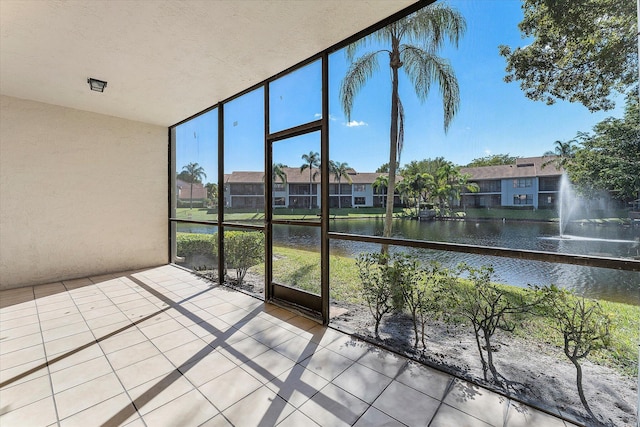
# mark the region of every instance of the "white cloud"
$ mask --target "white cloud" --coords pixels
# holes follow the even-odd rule
[[[315,113],[314,116],[314,118],[318,119],[322,118],[322,114],[320,113]],[[329,116],[329,120],[334,121],[338,120],[337,119],[335,116],[330,114]]]
[[[490,149],[486,148],[484,151],[484,152],[486,155],[490,155],[492,151]]]
[[[354,121],[347,122],[346,125],[348,127],[352,127],[367,126],[368,124],[363,121],[358,121],[352,120]]]

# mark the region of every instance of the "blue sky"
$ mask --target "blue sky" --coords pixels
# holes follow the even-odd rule
[[[615,111],[591,113],[583,106],[560,101],[552,106],[528,100],[517,83],[504,83],[505,61],[498,53],[498,45],[503,44],[513,47],[524,46],[529,42],[521,38],[517,25],[523,19],[519,0],[449,0],[449,5],[459,10],[467,21],[467,31],[457,49],[448,45],[439,53],[451,62],[460,85],[460,108],[446,134],[443,129],[442,103],[437,86],[433,86],[427,101],[422,105],[414,94],[409,82],[402,76],[400,82],[400,94],[405,110],[405,141],[401,162],[441,156],[458,164],[465,164],[476,158],[494,154],[507,154],[522,156],[536,156],[553,149],[554,141],[571,139],[579,131],[590,131],[595,124],[609,116],[622,116],[624,100],[619,98]],[[340,82],[349,65],[341,50],[330,56],[330,156],[332,160],[345,162],[359,171],[373,171],[388,160],[390,109],[390,80],[387,55],[383,52],[379,59],[381,68],[356,97],[350,121],[345,117],[338,100]],[[263,170],[264,161],[263,136],[263,90],[257,90],[225,106],[225,172],[236,170]],[[273,83],[270,88],[271,133],[317,119],[321,111],[320,64],[316,62]],[[177,169],[194,160],[203,166],[207,174],[206,182],[214,182],[217,172],[217,153],[214,146],[217,137],[216,110],[180,126],[177,130]],[[277,142],[274,146],[274,161],[296,167],[302,165],[301,155],[310,151],[320,152],[320,135],[312,134],[294,140]]]

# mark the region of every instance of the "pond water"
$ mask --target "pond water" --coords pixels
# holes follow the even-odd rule
[[[540,222],[494,221],[483,222],[467,221],[434,221],[394,220],[393,237],[421,240],[435,241],[572,254],[625,258],[640,257],[640,228],[570,224],[565,231],[565,235],[560,239],[557,224]],[[518,286],[554,284],[572,289],[585,296],[640,305],[640,272],[620,271],[611,269],[579,266],[450,252],[398,247],[394,247],[390,250],[410,252],[426,260],[435,260],[451,267],[463,261],[473,266],[492,265],[495,271],[494,280],[500,282]],[[301,248],[319,249],[319,227],[279,226],[273,230],[275,244]],[[383,219],[364,219],[360,220],[334,220],[330,222],[330,231],[373,236],[382,236]],[[380,245],[331,239],[331,254],[354,256],[358,253],[380,251]],[[180,231],[211,232],[211,229],[198,231],[192,227],[185,230],[181,224]]]

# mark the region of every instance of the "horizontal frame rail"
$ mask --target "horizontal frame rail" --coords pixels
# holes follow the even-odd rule
[[[329,232],[329,239],[357,241],[380,244],[403,246],[426,249],[494,256],[528,260],[596,267],[629,271],[640,271],[640,261],[625,259],[584,255],[577,255],[528,250],[515,249],[464,244],[404,239],[399,239],[343,233]]]

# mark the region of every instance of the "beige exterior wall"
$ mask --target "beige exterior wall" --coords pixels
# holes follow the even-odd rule
[[[10,97],[0,96],[0,289],[4,289],[162,264],[168,262],[167,199],[167,128]]]

